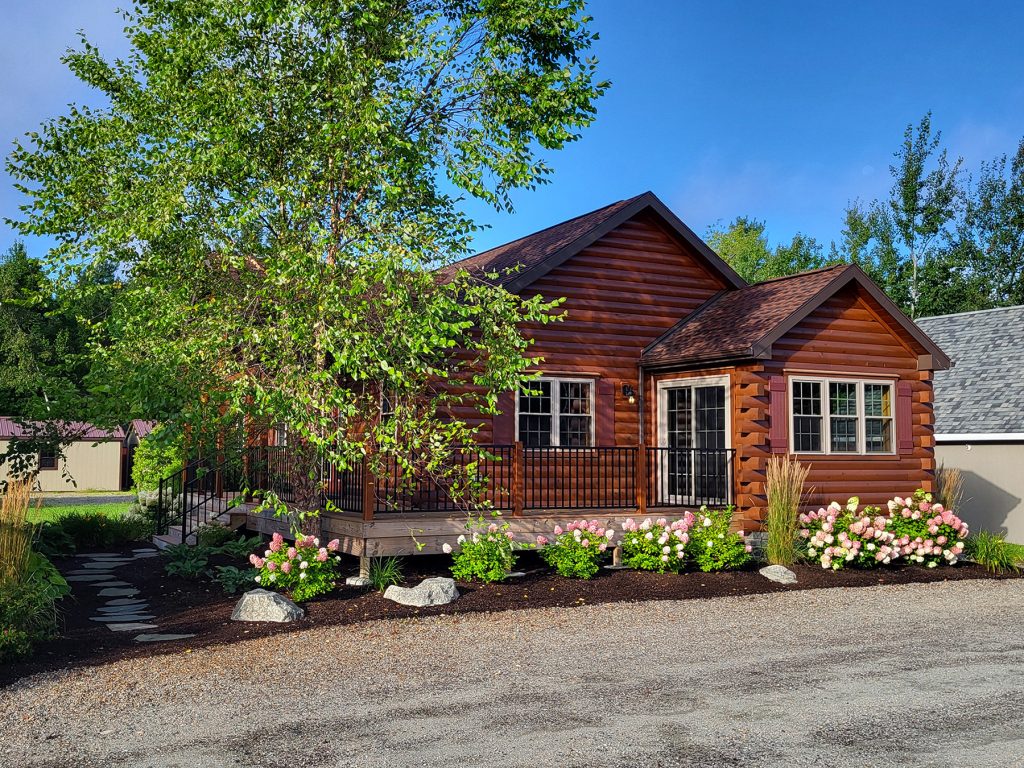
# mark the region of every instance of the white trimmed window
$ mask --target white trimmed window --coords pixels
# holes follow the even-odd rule
[[[819,378],[792,378],[790,382],[790,446],[793,453],[846,454],[895,454],[894,383],[887,381],[873,381]]]
[[[594,381],[587,379],[544,377],[530,382],[520,390],[517,400],[517,439],[527,447],[586,447],[594,445]]]

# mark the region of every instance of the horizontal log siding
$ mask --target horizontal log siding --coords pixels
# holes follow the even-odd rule
[[[773,360],[765,362],[762,372],[745,374],[742,386],[753,400],[749,411],[738,411],[744,423],[739,426],[738,449],[741,472],[738,495],[745,516],[753,523],[762,520],[765,509],[764,468],[768,455],[768,408],[767,385],[770,375],[790,376],[813,372],[867,378],[894,378],[912,382],[914,449],[911,454],[888,456],[804,456],[802,460],[811,465],[807,487],[814,489],[808,499],[809,505],[822,506],[834,499],[843,502],[856,494],[864,504],[881,504],[894,495],[908,494],[920,486],[931,490],[935,468],[934,451],[931,371],[918,371],[918,353],[910,345],[910,340],[888,323],[882,310],[867,296],[850,287],[828,301],[773,345]],[[787,391],[787,413],[790,406]]]
[[[626,382],[639,392],[637,363],[644,347],[723,288],[725,284],[704,265],[700,257],[668,234],[650,216],[642,215],[618,227],[525,289],[523,296],[541,295],[549,300],[561,297],[566,299],[560,308],[568,314],[563,321],[547,325],[532,324],[522,328],[525,335],[535,341],[527,354],[545,359],[539,366],[544,372],[611,379],[614,384],[615,420],[615,445],[626,446],[637,445],[639,402],[630,405],[621,392]],[[479,440],[484,443],[493,441],[489,420],[480,421],[474,410],[455,410],[455,415],[472,423],[481,422]]]

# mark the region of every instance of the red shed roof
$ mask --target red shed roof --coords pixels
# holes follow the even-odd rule
[[[720,292],[649,345],[642,354],[642,364],[651,368],[699,362],[723,361],[748,358],[770,358],[772,344],[844,286],[855,283],[871,295],[925,352],[933,356],[935,367],[942,370],[951,366],[948,358],[867,276],[856,264],[844,264],[758,283],[738,290]]]
[[[44,435],[55,433],[71,441],[81,441],[122,440],[124,436],[123,428],[118,427],[112,430],[105,430],[85,422],[62,422],[55,422],[48,426],[40,425],[38,433]],[[30,427],[27,428],[11,417],[0,417],[0,439],[23,439],[32,437],[37,432]]]

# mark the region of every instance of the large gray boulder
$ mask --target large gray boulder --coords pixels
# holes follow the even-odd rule
[[[797,578],[795,573],[789,569],[781,565],[770,565],[759,570],[759,573],[766,578],[774,582],[782,584],[792,584],[797,583]]]
[[[436,577],[423,580],[417,587],[406,588],[393,585],[388,587],[384,594],[385,598],[403,605],[418,607],[427,607],[447,604],[458,598],[459,593],[452,578]]]
[[[290,622],[303,618],[305,612],[299,606],[281,594],[262,589],[256,589],[245,593],[236,605],[231,617],[232,621],[261,622]]]

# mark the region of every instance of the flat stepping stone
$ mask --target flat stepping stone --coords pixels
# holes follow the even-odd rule
[[[128,587],[133,586],[127,582],[115,580],[113,581],[106,581],[101,583],[97,583],[92,586],[98,587]]]
[[[138,613],[149,609],[146,603],[136,603],[136,604],[112,606],[101,606],[96,609],[103,614],[127,614]]]
[[[65,580],[69,582],[90,582],[105,581],[110,578],[110,574],[100,574],[93,572],[91,573],[83,573],[69,574],[65,576]]]
[[[125,556],[121,553],[81,553],[76,557],[85,558],[121,558]]]
[[[141,605],[147,602],[141,598],[118,598],[107,601],[106,606],[113,606],[136,605]]]
[[[134,638],[136,642],[155,642],[181,640],[195,637],[195,634],[173,634],[153,633],[151,634],[143,633]]]
[[[148,552],[134,554],[133,559],[145,559],[149,558],[158,557],[159,553],[156,551],[146,551]]]
[[[158,628],[158,625],[144,623],[130,622],[125,623],[110,623],[106,624],[107,628],[112,631],[116,632],[139,631]]]
[[[101,597],[130,597],[139,594],[139,590],[135,588],[104,588],[97,594]]]
[[[150,547],[146,547],[144,548],[134,548],[131,552],[138,553],[154,553],[158,554],[158,550],[154,548]]]
[[[134,614],[130,613],[122,615],[112,615],[91,617],[89,620],[102,623],[113,622],[125,622],[144,621],[156,618],[155,614]]]
[[[131,562],[127,560],[115,562],[113,561],[107,562],[91,561],[83,564],[83,568],[93,570],[111,570],[119,565],[129,562]]]

